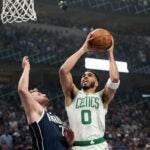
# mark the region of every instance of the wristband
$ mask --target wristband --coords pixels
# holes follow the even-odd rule
[[[118,89],[118,88],[120,84],[120,79],[119,82],[116,83],[112,82],[110,78],[109,78],[107,82],[107,86],[110,88],[115,90]]]

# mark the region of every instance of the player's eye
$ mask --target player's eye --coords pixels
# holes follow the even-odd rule
[[[91,72],[90,74],[89,72],[88,76],[92,76]]]
[[[86,74],[82,75],[82,78],[86,76],[84,75]]]

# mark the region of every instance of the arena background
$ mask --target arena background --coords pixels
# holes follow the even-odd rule
[[[60,1],[48,0],[39,0],[35,2],[35,8],[37,15],[37,21],[31,21],[24,23],[0,24],[0,143],[3,148],[6,142],[2,142],[1,138],[9,129],[9,133],[13,140],[12,145],[10,144],[11,149],[31,149],[32,142],[29,135],[23,110],[20,104],[17,91],[17,86],[19,78],[22,72],[21,63],[23,56],[28,55],[31,63],[30,84],[30,88],[36,87],[49,95],[51,102],[50,110],[59,115],[66,125],[68,123],[66,113],[64,109],[64,99],[59,82],[58,71],[61,64],[74,52],[81,46],[86,37],[87,33],[93,29],[98,28],[105,28],[111,32],[115,39],[115,56],[117,61],[126,61],[128,64],[129,73],[120,73],[121,84],[114,100],[111,104],[107,117],[106,126],[106,139],[110,145],[110,149],[119,150],[146,150],[150,149],[150,119],[149,115],[150,103],[150,45],[150,4],[149,0],[77,0],[72,0],[64,1],[60,6]],[[84,70],[84,61],[85,57],[98,58],[107,59],[107,54],[89,53],[82,57],[73,70],[74,82],[79,86],[81,74]],[[100,88],[102,88],[106,82],[108,77],[108,71],[97,71],[100,76]],[[0,5],[2,7],[2,1]]]

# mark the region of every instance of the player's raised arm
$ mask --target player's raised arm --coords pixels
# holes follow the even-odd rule
[[[29,90],[29,79],[30,67],[29,58],[26,56],[24,56],[22,61],[22,65],[23,71],[19,81],[18,88],[18,92],[23,106],[27,117],[28,123],[30,123],[36,120],[37,120],[40,115],[40,113],[38,116],[38,112],[39,110],[42,114],[42,108],[41,110],[38,108],[41,108],[39,104],[34,100],[32,95],[31,94]]]
[[[109,78],[102,93],[103,93],[103,98],[105,106],[108,107],[109,103],[111,102],[114,97],[115,93],[118,88],[120,83],[119,74],[116,62],[115,63],[114,53],[113,55],[114,44],[114,40],[112,36],[112,46],[107,50],[109,61]]]
[[[62,88],[63,91],[66,99],[66,105],[69,105],[71,102],[71,98],[70,100],[71,94],[75,94],[77,91],[77,89],[74,84],[73,81],[71,73],[71,71],[77,62],[83,54],[90,50],[89,43],[89,42],[91,39],[91,35],[90,33],[87,37],[87,38],[81,48],[67,59],[64,64],[60,67],[59,72],[60,81]],[[72,92],[74,93],[71,93]]]

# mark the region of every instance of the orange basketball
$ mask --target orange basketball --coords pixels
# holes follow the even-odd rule
[[[91,46],[94,50],[98,50],[101,51],[106,50],[110,48],[112,44],[112,36],[109,31],[105,30],[107,29],[103,29],[99,28],[101,29],[94,29],[96,30],[92,31],[92,34],[93,40],[90,41]]]

